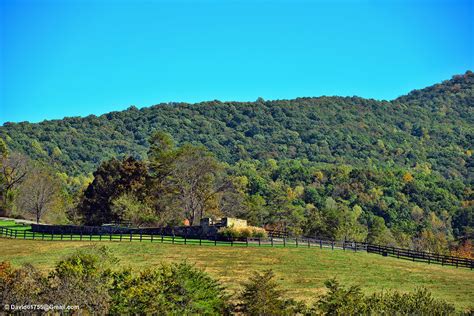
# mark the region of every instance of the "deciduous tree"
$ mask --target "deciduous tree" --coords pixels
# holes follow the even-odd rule
[[[60,199],[61,189],[61,184],[53,172],[44,167],[37,165],[31,169],[24,182],[20,185],[18,196],[16,200],[19,211],[28,214],[33,215],[37,223],[39,223],[41,219],[45,214],[53,209]]]

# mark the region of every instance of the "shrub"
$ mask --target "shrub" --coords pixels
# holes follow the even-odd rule
[[[142,271],[138,276],[132,276],[130,269],[116,274],[112,292],[112,314],[139,314],[208,315],[219,315],[227,313],[227,299],[220,284],[204,272],[187,263],[171,264],[162,264],[158,269]]]
[[[329,292],[322,296],[321,296],[315,305],[315,311],[319,311],[329,315],[350,315],[363,314],[366,312],[366,308],[364,300],[364,296],[359,286],[352,286],[346,289],[347,288],[342,287],[336,279],[326,280],[325,285]]]
[[[445,302],[445,301],[433,298],[430,292],[424,288],[420,288],[411,293],[401,293],[394,291],[374,293],[373,295],[365,299],[367,306],[367,308],[370,312],[378,314],[383,314],[422,315],[447,315],[454,314],[455,310],[454,306]]]
[[[226,238],[239,238],[240,236],[240,232],[232,227],[224,227],[219,229],[218,234],[219,235]]]
[[[264,238],[268,237],[266,232],[263,228],[251,226],[246,226],[248,227],[224,227],[219,229],[218,234],[223,237],[230,238],[247,238],[251,237],[258,238]]]
[[[46,283],[47,281],[45,277],[35,268],[31,265],[27,264],[18,269],[13,269],[9,263],[4,262],[0,264],[0,297],[1,304],[0,308],[4,308],[4,306],[12,304],[19,305],[25,305],[46,303],[45,299],[43,295],[47,289]]]
[[[228,314],[227,296],[222,286],[204,272],[187,263],[171,264],[162,264],[159,268],[152,270],[145,270],[135,276],[130,269],[112,271],[111,266],[117,262],[106,247],[93,247],[80,250],[57,263],[55,268],[46,278],[31,265],[26,265],[18,269],[13,269],[9,263],[0,263],[0,298],[2,303],[0,310],[7,304],[24,305],[30,304],[79,305],[81,310],[76,312],[83,314],[153,314],[176,315],[217,315]]]
[[[108,248],[104,246],[100,247],[93,246],[79,250],[73,254],[58,262],[54,270],[49,274],[49,286],[48,291],[44,295],[51,304],[56,303],[67,305],[79,305],[81,309],[99,313],[104,313],[108,311],[110,298],[108,292],[112,283],[111,274],[111,266],[118,261],[110,252]]]
[[[268,236],[268,235],[265,229],[258,227],[252,227],[252,236],[258,238],[267,238]]]
[[[412,293],[402,293],[395,291],[374,293],[370,296],[365,296],[362,292],[359,286],[351,286],[347,288],[342,287],[337,280],[333,279],[324,282],[329,291],[325,295],[321,296],[314,306],[312,311],[317,314],[321,313],[331,315],[379,314],[384,315],[452,315],[455,311],[454,306],[443,301],[433,298],[428,290],[424,289],[418,289]]]
[[[284,297],[284,293],[274,279],[275,275],[271,270],[267,270],[262,273],[255,272],[250,278],[248,282],[243,284],[244,289],[236,299],[240,302],[234,307],[234,311],[238,314],[241,313],[245,315],[292,315],[305,312],[305,305]]]

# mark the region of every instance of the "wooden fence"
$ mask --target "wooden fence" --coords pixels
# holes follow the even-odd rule
[[[305,237],[300,238],[278,237],[271,236],[267,238],[247,238],[235,240],[227,240],[200,238],[196,238],[190,239],[185,236],[181,237],[171,235],[132,234],[100,234],[96,235],[92,234],[54,234],[36,233],[31,231],[12,229],[5,227],[0,227],[0,237],[30,240],[61,241],[124,241],[155,242],[177,244],[189,244],[231,246],[237,246],[278,247],[296,247],[336,249],[347,251],[364,251],[377,254],[415,261],[424,262],[430,264],[437,264],[474,269],[474,260],[470,259],[431,253],[418,251],[407,249],[370,244],[366,243],[342,241],[334,241]]]
[[[368,244],[367,245],[367,252],[380,254],[384,256],[391,256],[410,260],[414,261],[425,262],[429,264],[434,263],[445,265],[460,267],[464,267],[472,269],[474,268],[474,260],[472,259],[458,257],[427,252],[419,251],[408,249]]]

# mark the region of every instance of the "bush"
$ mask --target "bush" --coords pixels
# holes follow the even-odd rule
[[[115,274],[112,290],[112,303],[111,314],[140,314],[207,315],[219,315],[227,313],[227,299],[220,284],[202,271],[187,263],[171,264],[163,264],[156,270],[146,270],[135,276],[128,270]]]
[[[46,282],[47,284],[47,279],[34,267],[28,264],[16,270],[12,268],[10,264],[6,262],[2,262],[0,265],[0,300],[1,304],[0,309],[10,304],[21,305],[37,304],[46,303],[44,296],[44,294],[47,289]]]
[[[234,311],[238,314],[251,315],[294,315],[300,313],[304,313],[306,308],[303,304],[284,297],[284,293],[274,279],[275,275],[271,270],[267,270],[262,273],[255,272],[250,278],[248,282],[243,284],[244,289],[236,299],[240,302],[234,307]]]
[[[359,286],[352,286],[347,289],[340,285],[337,280],[333,279],[324,282],[329,291],[325,295],[321,296],[314,306],[312,311],[317,314],[338,315],[372,314],[391,315],[449,315],[454,314],[455,310],[454,306],[443,301],[433,298],[430,292],[424,288],[418,289],[412,293],[401,293],[396,291],[382,292],[375,293],[370,296],[365,296],[362,292]]]
[[[318,301],[316,302],[314,310],[330,315],[350,315],[365,314],[367,311],[364,300],[364,296],[359,286],[352,286],[347,289],[341,286],[336,279],[326,280],[325,285],[328,290],[328,293],[320,297]]]
[[[252,237],[255,238],[265,238],[267,237],[267,233],[263,228],[251,226],[246,226],[248,227],[224,227],[219,229],[218,234],[223,237],[236,239],[237,238],[248,238]]]
[[[78,305],[82,309],[98,313],[104,313],[108,311],[110,299],[108,292],[112,283],[111,273],[112,274],[111,266],[119,261],[110,253],[108,248],[104,246],[100,247],[93,246],[87,248],[81,249],[57,263],[54,271],[50,273],[48,291],[43,295],[50,304],[58,303],[71,306]]]
[[[268,235],[265,229],[257,227],[252,227],[252,236],[256,238],[267,238],[268,236]]]
[[[34,304],[43,304],[80,306],[79,314],[153,314],[176,315],[217,315],[228,314],[227,296],[223,287],[206,273],[187,263],[170,264],[162,264],[159,268],[152,270],[146,270],[136,275],[129,269],[114,271],[110,268],[117,262],[106,247],[93,247],[80,250],[57,263],[55,269],[46,277],[29,264],[17,269],[12,268],[8,262],[0,263],[0,298],[2,303],[0,310],[7,304],[23,305]]]
[[[375,293],[371,296],[365,299],[367,305],[367,309],[373,313],[394,315],[392,314],[415,315],[447,315],[454,314],[455,310],[454,306],[445,302],[445,301],[433,298],[430,292],[424,288],[420,288],[411,293],[400,293],[395,291]]]

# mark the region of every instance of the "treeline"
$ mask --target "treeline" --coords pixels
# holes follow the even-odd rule
[[[354,167],[346,165],[331,165],[311,162],[305,159],[279,160],[245,160],[232,165],[220,162],[205,147],[188,144],[176,146],[170,135],[163,132],[156,132],[151,138],[146,160],[138,160],[132,157],[108,160],[101,164],[87,183],[77,186],[45,166],[30,162],[20,155],[6,152],[0,162],[0,167],[7,176],[0,177],[4,211],[10,210],[15,215],[40,220],[47,218],[49,222],[100,225],[107,223],[127,224],[138,227],[153,226],[197,225],[202,217],[218,217],[229,216],[247,219],[250,225],[285,231],[295,236],[306,236],[336,240],[365,241],[381,245],[398,246],[439,253],[453,253],[460,256],[473,257],[472,242],[474,238],[474,210],[472,189],[460,179],[446,179],[425,166],[418,166],[409,169],[395,168]]]
[[[472,186],[473,148],[473,128],[472,105],[474,101],[474,74],[469,71],[463,75],[455,76],[450,80],[425,89],[416,91],[392,101],[379,101],[354,97],[326,97],[268,101],[260,99],[255,102],[226,102],[214,101],[195,104],[175,103],[161,104],[148,108],[139,109],[132,107],[125,111],[108,113],[97,117],[92,115],[84,118],[74,117],[34,124],[26,123],[7,123],[0,127],[0,137],[4,139],[11,150],[25,154],[35,160],[42,161],[71,176],[85,175],[94,171],[101,162],[119,156],[132,156],[138,159],[146,159],[150,137],[154,130],[162,130],[172,135],[179,145],[186,143],[202,145],[215,154],[220,161],[231,163],[249,159],[266,160],[305,159],[314,162],[351,165],[357,167],[374,166],[410,168],[414,166],[427,166],[447,179],[461,179]]]
[[[16,269],[6,262],[0,263],[0,299],[3,312],[20,314],[26,311],[10,309],[24,305],[69,306],[76,308],[68,311],[52,310],[36,310],[35,314],[58,313],[129,314],[196,315],[356,315],[362,314],[425,315],[448,315],[459,314],[451,304],[435,298],[425,289],[418,289],[411,293],[402,293],[395,291],[378,292],[371,295],[365,295],[359,286],[343,287],[336,279],[328,280],[325,284],[327,289],[326,293],[314,298],[314,302],[308,305],[288,297],[276,281],[272,271],[256,272],[242,286],[242,290],[235,293],[231,292],[205,272],[187,263],[162,264],[156,268],[139,271],[115,268],[118,261],[106,247],[94,248],[82,249],[58,262],[53,270],[46,276],[33,266],[27,265]]]

